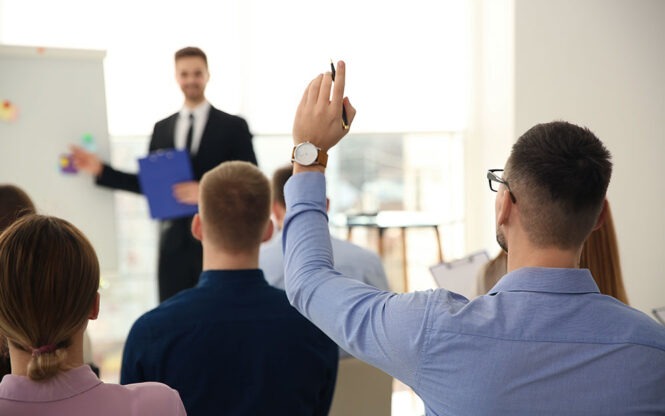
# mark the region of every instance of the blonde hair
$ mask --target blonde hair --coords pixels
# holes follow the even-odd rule
[[[255,166],[249,162],[237,161],[230,161],[222,163],[204,175],[201,182],[200,214],[205,227],[206,236],[218,247],[230,253],[238,253],[257,248],[260,244],[270,217],[270,184],[266,176]]]
[[[622,277],[617,240],[610,208],[608,202],[605,221],[601,227],[590,234],[583,246],[580,259],[580,268],[588,268],[597,284],[601,293],[612,296],[625,303],[628,304],[628,300]]]
[[[6,336],[10,343],[20,349],[33,353],[27,368],[27,376],[33,380],[45,380],[65,369],[66,349],[72,342],[72,337],[85,323],[94,304],[99,284],[99,267],[97,257],[91,244],[79,230],[67,221],[53,217],[37,215],[27,215],[16,221],[0,237],[0,334]]]

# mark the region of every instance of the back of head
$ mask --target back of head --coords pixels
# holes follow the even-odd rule
[[[590,130],[566,122],[559,121],[536,125],[523,134],[514,145],[506,166],[505,177],[515,195],[520,212],[520,218],[530,241],[535,245],[541,247],[556,247],[562,249],[573,249],[581,246],[595,224],[601,211],[612,171],[611,155],[603,144]]]
[[[291,164],[285,165],[275,170],[272,177],[272,192],[273,202],[278,203],[281,207],[286,208],[286,204],[284,194],[284,187],[289,178],[292,176],[293,168]]]
[[[174,56],[176,63],[180,58],[191,57],[198,57],[202,58],[205,63],[206,68],[208,64],[207,57],[203,50],[197,47],[189,47],[185,47],[176,51]]]
[[[16,221],[0,237],[0,334],[6,336],[11,345],[33,354],[27,370],[28,377],[34,380],[48,379],[64,369],[65,350],[71,343],[73,335],[82,328],[88,317],[94,304],[99,284],[99,265],[94,249],[86,238],[76,227],[64,220],[48,216],[28,215]]]
[[[270,213],[270,183],[264,174],[255,166],[249,162],[237,161],[229,161],[221,164],[204,175],[201,182],[201,191],[200,211],[205,239],[224,251],[231,253],[247,252],[249,250],[258,249],[269,221]]]
[[[24,215],[34,213],[35,209],[34,205],[28,195],[21,189],[13,185],[0,185],[0,233],[17,219]]]
[[[622,277],[617,240],[610,208],[608,203],[606,211],[605,220],[601,227],[591,233],[583,246],[580,259],[580,267],[589,269],[597,284],[601,293],[612,296],[628,305],[628,300]]]

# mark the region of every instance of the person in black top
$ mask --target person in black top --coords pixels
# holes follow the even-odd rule
[[[338,362],[338,349],[335,343],[291,306],[284,291],[270,286],[259,268],[259,246],[272,235],[270,183],[260,170],[248,162],[229,161],[205,174],[201,182],[200,211],[193,218],[192,233],[203,245],[203,271],[196,287],[183,291],[142,316],[133,324],[124,347],[120,380],[122,384],[152,381],[165,383],[179,392],[189,415],[255,415],[286,416],[327,415],[334,392]]]

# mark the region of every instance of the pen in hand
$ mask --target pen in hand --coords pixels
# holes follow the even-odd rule
[[[342,112],[342,126],[345,130],[350,128],[349,127],[348,120],[344,106],[343,105]],[[331,58],[330,62],[331,70],[332,81],[334,82],[335,80],[335,76],[336,72],[334,64]]]

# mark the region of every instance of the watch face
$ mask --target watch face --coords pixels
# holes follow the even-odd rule
[[[296,162],[304,166],[308,166],[313,164],[316,160],[318,155],[318,150],[312,143],[305,142],[297,146],[295,150],[294,158]]]

